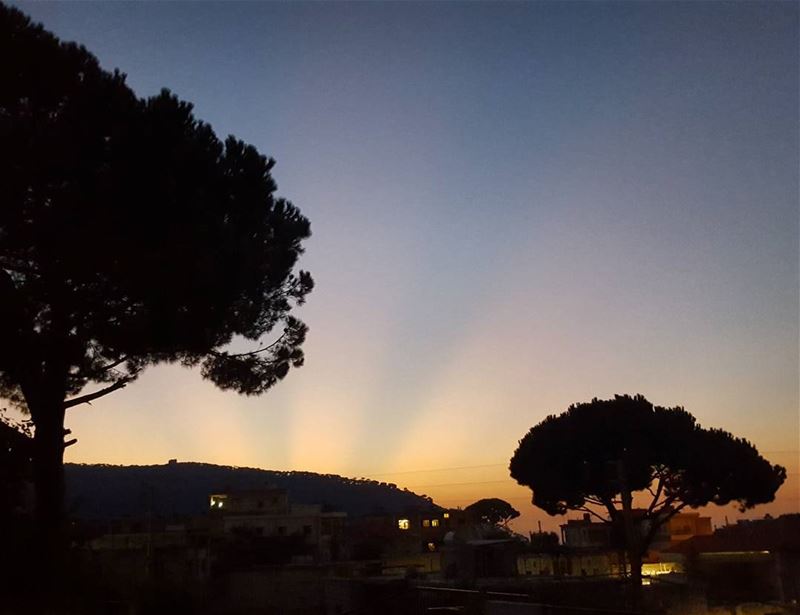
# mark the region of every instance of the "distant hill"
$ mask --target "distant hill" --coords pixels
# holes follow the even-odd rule
[[[149,510],[156,516],[188,515],[201,514],[208,510],[208,495],[226,490],[255,489],[270,486],[286,489],[292,502],[306,504],[318,504],[356,516],[377,512],[398,513],[411,508],[436,506],[428,498],[383,482],[308,472],[288,472],[223,466],[200,463],[173,463],[165,465],[137,466],[121,466],[98,464],[65,464],[67,504],[70,515],[84,519],[101,519],[144,516]]]

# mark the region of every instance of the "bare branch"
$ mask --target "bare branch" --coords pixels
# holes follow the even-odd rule
[[[123,388],[133,379],[131,378],[123,378],[109,386],[92,393],[73,398],[65,401],[63,405],[64,409],[67,409],[80,404],[87,403]]]
[[[584,506],[576,508],[576,509],[590,514],[594,516],[599,519],[602,523],[609,523],[609,520],[604,518],[588,507]]]
[[[654,510],[657,505],[657,502],[662,492],[664,484],[663,478],[659,473],[658,484],[655,494],[648,486],[648,491],[653,495],[653,499],[648,509],[647,514],[649,515]]]
[[[128,360],[128,356],[123,356],[118,359],[93,371],[85,376],[90,379],[106,372],[113,369]]]
[[[598,498],[595,498],[591,496],[585,496],[584,499],[586,501],[599,506],[604,506],[604,502]]]
[[[648,513],[652,513],[658,516],[663,511],[669,507],[674,502],[678,499],[678,495],[669,495],[655,505],[651,505],[652,507],[648,509]]]
[[[618,511],[614,506],[614,500],[608,500],[603,502],[609,515],[609,518],[612,522],[616,518]]]
[[[233,354],[227,355],[227,358],[235,358],[249,356],[253,356],[257,354],[265,352],[273,348],[279,343],[286,337],[287,333],[288,332],[284,331],[279,338],[270,344],[262,348],[252,351],[243,353]],[[224,353],[211,352],[212,355],[216,356],[220,356]]]
[[[100,368],[97,371],[101,373],[112,369],[118,366],[126,361],[128,357],[123,355],[122,357],[115,361]]]

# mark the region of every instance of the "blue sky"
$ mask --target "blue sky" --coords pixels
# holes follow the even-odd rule
[[[781,494],[785,506],[798,510],[798,115],[798,4],[789,2],[595,3],[36,3],[18,5],[63,39],[83,42],[108,69],[119,67],[141,97],[167,87],[186,100],[222,136],[233,133],[275,158],[278,189],[311,219],[313,232],[303,263],[319,283],[302,314],[311,328],[306,365],[261,399],[220,393],[194,373],[170,366],[151,370],[129,388],[67,418],[80,443],[67,451],[75,461],[161,463],[171,457],[253,466],[392,476],[453,506],[497,494],[524,508],[527,494],[507,482],[506,462],[529,426],[574,402],[626,392],[643,394],[657,404],[683,405],[703,423],[747,437],[793,473]]]

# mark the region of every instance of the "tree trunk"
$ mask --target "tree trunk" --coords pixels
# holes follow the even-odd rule
[[[61,531],[64,521],[64,481],[63,464],[64,442],[64,416],[63,398],[38,409],[34,419],[35,428],[34,441],[34,480],[36,496],[35,507],[35,516],[40,531],[50,536],[55,536]]]
[[[63,393],[50,391],[37,391],[33,398],[27,397],[28,404],[35,426],[33,450],[33,474],[35,490],[35,538],[31,554],[38,594],[37,598],[42,604],[57,603],[61,591],[66,553],[66,531],[64,511],[64,481],[63,464],[64,442],[64,420]]]
[[[640,528],[633,518],[632,501],[632,494],[628,486],[624,462],[618,461],[618,476],[620,487],[620,494],[622,505],[622,512],[626,550],[630,561],[631,569],[631,580],[634,585],[641,585],[641,548],[640,550],[641,539]]]
[[[632,500],[632,494],[628,484],[626,470],[623,461],[618,460],[618,477],[620,489],[620,496],[622,503],[622,511],[626,550],[630,566],[631,599],[634,610],[640,610],[642,603],[642,546],[641,526],[633,519]]]
[[[640,588],[642,581],[642,556],[641,551],[637,548],[629,549],[627,554],[630,565],[630,580],[634,588]]]

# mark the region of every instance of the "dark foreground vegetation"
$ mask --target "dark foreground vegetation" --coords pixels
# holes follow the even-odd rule
[[[146,368],[167,361],[194,368],[220,388],[254,396],[266,391],[302,363],[307,326],[292,314],[314,286],[309,273],[295,269],[311,225],[295,206],[275,194],[277,186],[271,174],[275,162],[233,136],[221,141],[210,126],[194,117],[191,105],[167,91],[142,100],[127,85],[123,73],[103,71],[95,57],[80,45],[62,42],[17,10],[0,4],[0,180],[3,192],[0,214],[0,395],[30,415],[34,429],[34,471],[39,547],[46,550],[59,543],[64,527],[63,453],[76,439],[65,440],[65,413],[131,385]],[[240,351],[229,348],[233,340],[252,342]]]

